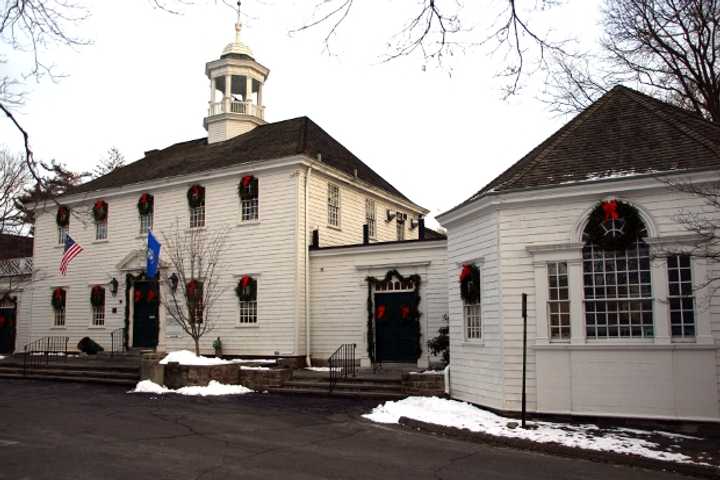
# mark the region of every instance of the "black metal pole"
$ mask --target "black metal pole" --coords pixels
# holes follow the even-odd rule
[[[522,415],[521,420],[522,428],[526,428],[526,377],[527,355],[527,293],[522,293],[522,306],[523,328],[523,351],[522,374]]]

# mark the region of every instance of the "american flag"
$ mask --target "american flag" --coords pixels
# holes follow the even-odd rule
[[[78,255],[83,251],[83,248],[77,243],[68,235],[66,233],[64,251],[60,264],[60,272],[63,276],[67,273],[67,269],[71,261]]]

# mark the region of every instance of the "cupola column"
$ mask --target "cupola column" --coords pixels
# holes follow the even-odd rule
[[[257,101],[257,105],[262,108],[263,104],[262,94],[263,90],[263,84],[261,83],[260,82],[258,86]]]
[[[252,79],[249,75],[247,76],[246,77],[246,98],[244,99],[246,103],[246,107],[249,111],[250,107],[249,105],[252,101]]]
[[[231,94],[232,76],[228,74],[225,77],[225,81],[224,104],[224,112],[231,112],[231,106],[232,96]]]

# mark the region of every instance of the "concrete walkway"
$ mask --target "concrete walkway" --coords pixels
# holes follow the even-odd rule
[[[485,478],[490,479],[662,479],[684,478],[675,475],[462,442],[370,423],[361,419],[359,415],[370,410],[377,402],[311,397],[296,397],[256,394],[233,397],[202,398],[173,395],[158,396],[127,394],[118,387],[0,379],[0,479],[187,479],[272,478],[443,479]]]

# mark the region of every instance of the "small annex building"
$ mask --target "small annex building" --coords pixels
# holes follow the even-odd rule
[[[521,410],[522,358],[522,293],[528,294],[527,394],[529,412],[718,421],[720,417],[720,314],[717,289],[703,287],[709,278],[717,278],[717,265],[701,257],[686,254],[699,239],[678,220],[686,212],[707,212],[704,199],[672,187],[668,182],[691,182],[705,186],[720,179],[720,127],[685,111],[622,86],[613,89],[469,199],[438,218],[448,230],[448,252],[452,395],[457,398],[503,411]],[[458,289],[458,276],[471,295]]]

